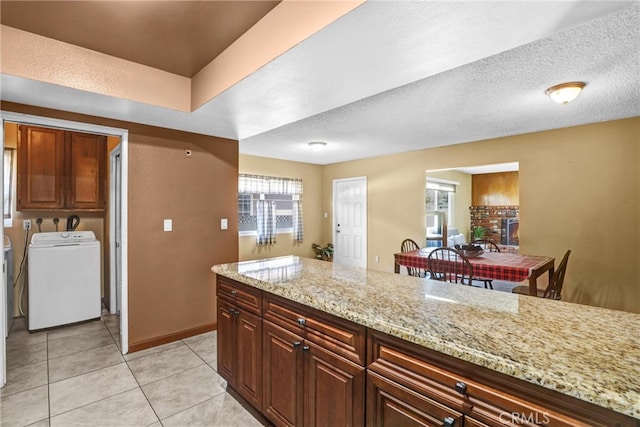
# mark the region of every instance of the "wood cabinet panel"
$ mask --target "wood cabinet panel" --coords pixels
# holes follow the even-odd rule
[[[457,427],[462,425],[463,414],[398,384],[370,371],[367,375],[367,425],[372,426],[420,427],[425,426],[439,427],[444,426]]]
[[[70,174],[69,178],[69,191],[67,191],[67,207],[73,209],[104,209],[106,198],[106,181],[105,177],[106,159],[106,136],[73,132],[69,134],[69,141],[68,145]]]
[[[336,355],[331,352],[311,343],[305,342],[303,349],[305,360],[305,401],[304,410],[305,426],[359,426],[364,425],[365,368]]]
[[[262,294],[259,290],[234,282],[227,280],[223,278],[219,278],[217,284],[217,291],[219,296],[233,302],[236,305],[249,312],[259,315],[261,314],[262,306]]]
[[[107,145],[105,136],[31,126],[21,125],[18,149],[18,159],[17,210],[24,210],[104,211],[106,204],[106,155]]]
[[[18,177],[17,184],[18,194],[17,203],[18,209],[60,209],[64,207],[64,191],[65,183],[64,178],[65,156],[65,132],[60,130],[27,126],[21,126],[18,147]]]
[[[262,408],[262,319],[254,314],[241,311],[238,317],[237,361],[238,365],[237,370],[237,379],[236,388],[238,392],[257,408]]]
[[[322,346],[360,365],[364,365],[365,361],[366,339],[366,328],[328,314],[290,302],[284,299],[268,294],[265,298],[264,315],[265,319],[269,320],[287,329],[300,335],[307,340]]]
[[[472,206],[494,206],[498,205],[515,206],[519,206],[519,172],[507,172],[483,174],[476,174],[472,176]]]
[[[303,383],[303,356],[301,351],[302,337],[284,329],[268,321],[264,321],[264,338],[263,349],[264,361],[263,365],[264,391],[264,415],[277,426],[299,426],[303,424],[303,400],[304,396]]]
[[[235,357],[236,350],[235,341],[235,329],[233,311],[233,306],[225,300],[218,299],[217,324],[217,372],[231,384],[236,384],[236,372],[234,368],[236,362]]]

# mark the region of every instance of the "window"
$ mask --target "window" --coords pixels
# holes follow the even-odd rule
[[[13,160],[15,149],[8,148],[4,150],[4,206],[4,219],[11,219],[11,202],[13,170]]]
[[[454,227],[454,199],[457,183],[433,178],[427,178],[425,198],[426,202],[426,219],[427,237],[434,236],[442,236],[442,228],[445,224],[449,227]]]
[[[239,179],[238,211],[239,219],[239,235],[257,235],[257,245],[275,244],[276,234],[287,233],[293,233],[295,242],[303,242],[302,205],[300,199],[302,192],[302,180],[297,179],[240,174]]]

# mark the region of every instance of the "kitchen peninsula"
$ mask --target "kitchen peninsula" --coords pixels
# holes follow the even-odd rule
[[[277,425],[365,425],[398,425],[410,420],[451,426],[468,425],[474,426],[537,423],[552,425],[640,425],[640,315],[446,283],[359,268],[344,267],[333,263],[291,256],[213,266],[212,270],[217,274],[218,316],[218,371],[240,394]]]

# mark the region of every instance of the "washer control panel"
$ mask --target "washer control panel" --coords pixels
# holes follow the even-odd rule
[[[52,232],[34,233],[31,239],[31,244],[35,246],[44,245],[48,245],[64,243],[79,242],[87,242],[96,240],[95,235],[92,231],[68,231],[64,232]]]

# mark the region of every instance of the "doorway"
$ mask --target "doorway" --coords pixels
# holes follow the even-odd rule
[[[119,190],[121,202],[119,206],[119,217],[122,218],[120,230],[121,240],[120,245],[122,258],[119,274],[121,285],[120,321],[121,339],[121,350],[124,355],[128,352],[128,336],[126,332],[128,323],[127,300],[127,264],[126,260],[127,248],[127,224],[126,220],[127,204],[127,191],[128,131],[123,129],[70,121],[10,112],[0,111],[1,122],[3,131],[6,122],[54,128],[116,137],[120,139],[120,153]],[[0,387],[6,380],[6,345],[4,337],[0,341]],[[113,217],[114,210],[112,202],[110,200],[109,214]],[[4,148],[4,132],[2,132],[0,147]],[[0,305],[0,315],[5,315],[5,310]],[[110,264],[114,263],[115,258],[111,257]],[[104,252],[109,248],[103,247]],[[0,231],[5,232],[2,227]]]
[[[517,252],[519,243],[518,227],[519,223],[519,162],[509,162],[507,163],[478,165],[426,171],[426,224],[427,244],[433,243],[433,235],[438,233],[439,225],[446,221],[446,243],[439,242],[430,246],[449,246],[469,243],[477,239],[489,240],[501,246],[501,251]],[[437,222],[437,214],[444,219]]]
[[[333,225],[334,257],[334,262],[348,266],[367,267],[367,177],[362,177],[333,180],[333,202],[334,210],[333,215],[334,221]]]

